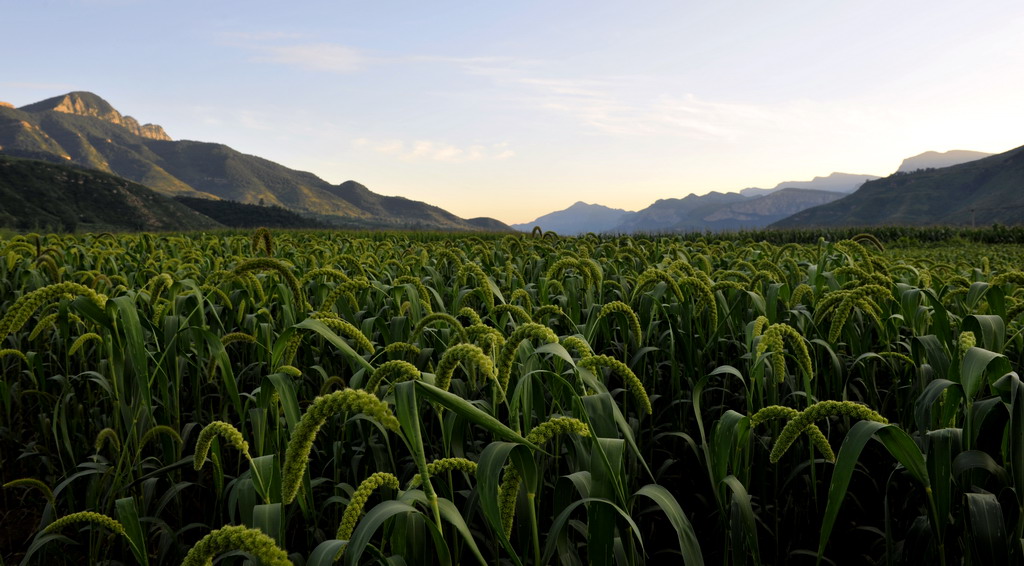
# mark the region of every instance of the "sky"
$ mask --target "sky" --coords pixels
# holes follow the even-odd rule
[[[927,151],[962,149],[998,153],[1024,145],[1024,1],[954,1],[618,1],[594,0],[423,1],[41,0],[0,0],[0,100],[20,106],[76,90],[92,91],[140,122],[161,124],[172,138],[217,142],[338,183],[354,179],[378,193],[431,202],[465,218],[488,216],[510,223],[526,222],[579,201],[638,211],[659,199],[805,180],[835,172],[888,176],[905,158]]]

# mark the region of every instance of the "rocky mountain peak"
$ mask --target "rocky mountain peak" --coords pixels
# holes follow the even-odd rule
[[[2,101],[0,101],[0,107],[14,108],[14,105],[10,103]]]
[[[51,111],[96,118],[122,126],[134,134],[144,138],[171,141],[170,137],[161,126],[152,124],[140,125],[138,121],[130,116],[124,116],[105,100],[97,95],[89,92],[76,91],[64,95],[55,97],[22,107],[21,110],[29,112]]]

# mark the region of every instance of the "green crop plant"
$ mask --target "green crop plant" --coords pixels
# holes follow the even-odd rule
[[[89,523],[101,526],[117,534],[125,535],[125,530],[121,523],[111,517],[95,512],[84,511],[70,514],[59,518],[46,526],[45,532],[51,533],[59,531],[69,525],[79,523]]]
[[[607,355],[592,355],[579,360],[578,365],[593,372],[606,368],[619,377],[633,396],[643,413],[650,414],[653,410],[648,394],[639,378],[623,363]]]
[[[259,530],[240,526],[226,526],[212,531],[197,542],[189,551],[182,562],[182,566],[205,566],[213,563],[213,559],[219,555],[231,551],[241,551],[259,560],[261,564],[268,566],[293,566],[292,562],[285,551],[280,548],[272,538]]]
[[[0,235],[0,507],[0,561],[4,564],[164,564],[290,560],[307,564],[354,564],[728,564],[843,563],[1012,564],[1024,561],[1024,497],[1024,322],[1024,230],[890,227],[659,236],[470,234],[322,231],[218,231],[188,234]],[[345,508],[367,478],[393,478],[383,498],[373,494],[355,523]],[[98,513],[121,524],[124,535],[87,519],[46,530],[61,514]],[[585,422],[588,435],[538,436],[560,418]],[[354,525],[346,540],[334,538],[341,523]]]
[[[469,341],[464,328],[457,318],[446,313],[435,312],[427,315],[421,319],[413,330],[410,337],[410,342],[415,343],[425,329],[436,322],[442,322],[447,323],[450,328],[454,329],[460,341],[465,342]]]
[[[806,431],[816,421],[831,416],[844,416],[864,420],[870,420],[882,423],[889,423],[886,419],[868,407],[847,401],[821,401],[806,408],[798,414],[792,416],[777,438],[771,452],[770,459],[772,463],[776,464],[801,433]],[[817,447],[820,443],[821,437],[811,431],[809,435]]]
[[[390,385],[404,381],[420,379],[421,373],[416,367],[409,363],[402,360],[392,360],[383,363],[374,370],[364,386],[365,391],[372,393],[376,392],[380,384],[386,380]]]
[[[550,420],[540,424],[527,436],[527,440],[538,446],[542,446],[559,434],[574,434],[584,437],[590,437],[589,427],[580,420],[569,417],[555,417]],[[511,533],[515,512],[515,500],[520,487],[521,476],[514,466],[508,465],[504,470],[503,476],[498,495],[503,527],[507,536]]]
[[[247,459],[252,460],[249,451],[249,445],[240,432],[231,424],[221,421],[214,421],[205,426],[201,431],[195,446],[194,457],[194,468],[198,471],[203,467],[213,441],[218,436],[222,438],[230,445],[243,454]],[[99,439],[96,444],[99,445]]]
[[[557,343],[558,339],[554,332],[544,325],[533,323],[527,323],[518,327],[508,338],[500,350],[497,363],[497,380],[498,390],[502,396],[507,394],[515,354],[522,342],[529,341],[542,341],[546,343]]]
[[[790,326],[784,323],[778,323],[763,327],[767,322],[767,318],[759,317],[754,326],[754,336],[761,336],[756,353],[758,357],[768,353],[771,361],[772,370],[777,382],[785,381],[785,360],[783,351],[785,344],[789,345],[800,369],[808,380],[814,375],[811,358],[802,335]]]
[[[336,392],[316,398],[306,411],[292,433],[288,445],[282,472],[282,500],[287,503],[294,499],[301,485],[302,475],[306,468],[308,456],[318,432],[328,418],[337,413],[364,413],[389,429],[398,430],[399,424],[387,405],[369,393],[363,391],[350,389]]]
[[[4,316],[0,320],[0,340],[21,329],[35,312],[44,305],[59,297],[79,295],[86,297],[98,307],[103,308],[107,300],[106,296],[95,293],[92,289],[73,282],[66,282],[49,285],[30,292],[17,299],[5,312]]]
[[[56,499],[50,487],[40,480],[33,478],[21,478],[4,483],[2,487],[5,489],[20,487],[32,488],[40,492],[50,505],[53,506],[56,504]]]
[[[342,520],[337,531],[336,538],[342,540],[348,540],[351,535],[369,497],[376,490],[385,486],[396,491],[399,487],[399,481],[394,475],[386,472],[378,472],[363,480],[355,491],[345,509]]]
[[[856,310],[867,315],[877,323],[881,325],[882,309],[879,303],[895,301],[891,291],[883,286],[868,284],[856,288],[832,291],[821,297],[815,307],[815,322],[822,322],[827,319],[831,319],[831,324],[828,336],[829,342],[837,342],[845,324],[852,313]]]
[[[496,379],[493,363],[480,347],[471,344],[458,344],[447,349],[441,358],[435,371],[436,375],[436,384],[438,388],[448,391],[455,368],[460,365],[468,371],[469,366],[474,366],[488,378]]]
[[[475,475],[477,470],[477,463],[467,459],[455,457],[453,458],[443,458],[427,463],[427,472],[429,476],[435,476],[455,471],[461,471],[470,475]],[[409,481],[409,488],[415,488],[422,484],[422,475],[416,475]]]
[[[373,353],[375,349],[373,345],[370,341],[360,330],[350,323],[340,318],[333,313],[318,312],[312,314],[311,317],[322,322],[337,334],[343,337],[351,339],[358,348],[369,353]]]
[[[785,419],[788,421],[800,415],[801,412],[788,407],[776,405],[772,405],[762,409],[750,417],[751,428],[763,423],[778,419]],[[802,432],[805,432],[814,446],[828,461],[835,462],[835,454],[823,433],[817,425],[810,422]]]

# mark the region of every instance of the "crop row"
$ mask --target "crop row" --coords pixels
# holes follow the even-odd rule
[[[0,503],[0,563],[203,563],[255,558],[269,564],[448,564],[841,563],[1007,563],[1021,560],[1024,528],[1024,390],[1019,379],[1024,288],[1020,248],[970,245],[889,251],[871,235],[808,244],[642,237],[431,237],[258,231],[251,234],[20,236],[0,241]]]

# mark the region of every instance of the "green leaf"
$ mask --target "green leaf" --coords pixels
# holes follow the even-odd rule
[[[999,487],[1006,487],[1010,485],[1010,477],[1006,470],[1001,466],[987,453],[977,450],[969,450],[960,453],[954,458],[951,468],[951,472],[954,477],[958,477],[967,472],[977,470],[983,470],[987,472],[996,479]],[[970,485],[966,483],[963,485]]]
[[[541,561],[542,564],[551,564],[551,559],[554,553],[559,534],[564,528],[574,510],[581,505],[587,505],[589,514],[596,505],[606,506],[623,518],[629,526],[632,533],[643,548],[643,542],[640,529],[629,515],[612,501],[599,498],[589,497],[574,501],[570,504],[555,518],[549,531],[543,557]],[[587,550],[591,563],[595,563],[594,548],[588,548]]]
[[[273,503],[269,504],[260,504],[253,507],[253,527],[258,529],[275,539],[278,545],[283,547],[285,542],[284,537],[284,523],[281,503]]]
[[[567,362],[571,367],[575,368],[576,366],[575,362],[571,355],[565,349],[560,343],[550,343],[548,344],[544,344],[535,348],[534,352],[538,354],[545,354],[550,353]]]
[[[928,448],[928,456],[926,462],[933,491],[939,522],[938,529],[944,531],[949,522],[953,496],[953,478],[952,467],[954,456],[960,449],[960,429],[946,428],[927,432]]]
[[[334,539],[328,540],[321,543],[315,548],[306,562],[306,566],[333,566],[335,561],[335,556],[347,546],[348,541]]]
[[[966,499],[969,521],[969,533],[972,549],[978,564],[1010,564],[1007,541],[1008,534],[1004,524],[1002,509],[995,495],[987,493],[967,493]]]
[[[750,419],[732,410],[727,410],[716,423],[712,431],[711,444],[712,470],[714,474],[713,479],[716,483],[721,483],[729,473],[730,468],[734,468],[740,462],[736,461],[743,449],[747,444],[746,440],[749,434]]]
[[[592,443],[591,466],[591,493],[594,498],[604,500],[617,501],[619,492],[618,487],[624,484],[623,459],[625,443],[621,439],[599,437]],[[591,564],[599,566],[611,566],[613,557],[612,546],[615,536],[615,511],[607,506],[591,506],[588,511],[588,552]]]
[[[938,378],[949,378],[950,364],[949,356],[946,347],[942,344],[948,344],[949,342],[942,342],[934,335],[928,335],[924,336],[915,336],[912,345],[915,360],[921,360],[922,356],[933,367]]]
[[[1019,505],[1024,506],[1024,476],[1024,385],[1019,378],[1016,373],[1009,373],[998,380],[993,385],[993,389],[999,392],[1003,401],[1007,405],[1010,415],[1009,433],[1006,437],[1007,441],[1008,463],[1013,480],[1013,485],[1016,486],[1015,492]],[[1020,532],[1020,526],[1016,530]]]
[[[125,529],[125,535],[128,540],[130,548],[138,563],[144,566],[148,566],[148,553],[146,549],[146,538],[140,522],[134,498],[130,497],[117,499],[115,503],[119,521]]]
[[[733,535],[734,557],[735,561],[739,562],[749,553],[753,558],[755,565],[760,563],[756,521],[751,499],[745,487],[735,476],[730,475],[721,480],[722,484],[732,490],[732,495],[730,507],[730,529]],[[742,549],[745,544],[746,550]]]
[[[952,336],[951,325],[947,308],[931,289],[924,289],[920,291],[927,299],[932,309],[932,326],[938,339],[941,343],[948,344],[952,342]]]
[[[269,375],[265,378],[272,386],[273,390],[277,392],[285,414],[285,417],[289,430],[293,430],[301,419],[301,413],[296,396],[294,380],[289,375],[282,373],[274,373]],[[260,392],[266,389],[269,397],[269,388],[263,387]],[[276,408],[271,409],[276,412]]]
[[[488,566],[488,562],[484,559],[472,533],[460,511],[450,500],[442,498],[438,498],[439,507],[442,518],[456,529],[464,542],[467,545],[474,556],[482,566]]]
[[[416,508],[404,502],[395,500],[388,500],[377,504],[361,519],[351,537],[343,555],[344,566],[356,566],[366,547],[375,533],[388,519],[412,513],[420,513]],[[439,560],[442,565],[451,565],[451,556],[440,532],[434,524],[428,520],[424,522],[430,531],[435,543],[435,548]]]
[[[496,441],[489,444],[484,450],[479,459],[476,477],[478,482],[478,489],[481,507],[491,529],[517,566],[522,566],[522,561],[506,536],[498,500],[500,482],[505,464],[513,450],[528,450],[523,445],[509,442]]]
[[[980,347],[996,352],[1002,353],[1006,335],[1006,328],[1005,323],[1002,317],[997,315],[980,315],[976,314],[965,317],[961,325],[962,331],[969,331],[974,333]]]
[[[136,380],[137,387],[148,412],[152,412],[152,394],[149,379],[149,368],[144,333],[132,296],[125,295],[111,299],[118,314],[118,319],[126,340],[127,357]]]
[[[634,496],[644,496],[652,499],[665,514],[676,532],[681,553],[685,566],[703,565],[703,558],[698,540],[693,528],[675,497],[665,487],[655,484],[648,484],[639,489]]]
[[[25,566],[32,563],[30,560],[35,553],[51,542],[56,541],[60,541],[63,547],[72,546],[76,544],[73,540],[63,535],[55,533],[45,533],[35,537],[27,550],[23,559],[19,566]]]
[[[525,445],[536,451],[540,449],[487,413],[479,409],[468,401],[452,393],[444,391],[430,384],[420,381],[408,382],[415,384],[416,392],[465,418],[470,422],[484,428],[502,440]]]
[[[868,441],[877,434],[887,449],[925,489],[932,512],[932,527],[937,527],[934,515],[934,503],[930,494],[931,490],[927,469],[923,456],[914,441],[903,431],[893,425],[885,424],[873,421],[859,421],[851,429],[844,440],[836,461],[829,490],[826,510],[822,522],[818,553],[819,562],[824,552],[861,452]]]
[[[977,347],[971,347],[964,356],[961,365],[961,382],[968,400],[973,402],[974,398],[986,384],[993,383],[999,378],[1009,373],[1011,369],[1009,361],[1001,354]]]
[[[193,330],[198,333],[206,343],[211,358],[219,368],[228,398],[235,409],[239,421],[244,422],[243,406],[234,375],[230,359],[219,336],[207,329],[197,328]]]
[[[251,459],[250,472],[254,487],[264,502],[281,502],[281,472],[277,454],[271,454]]]
[[[318,333],[339,349],[346,358],[351,360],[364,367],[368,373],[373,371],[373,366],[353,349],[348,344],[345,340],[340,337],[320,321],[312,318],[307,319],[292,326],[295,328],[312,330]]]
[[[930,381],[923,391],[917,398],[914,411],[915,419],[918,429],[922,431],[928,431],[931,427],[934,421],[942,419],[935,419],[932,414],[932,410],[934,403],[942,397],[943,391],[952,386],[959,390],[955,383],[949,380],[939,378]]]
[[[965,301],[968,310],[973,311],[977,309],[978,303],[987,293],[990,287],[989,283],[982,281],[975,281],[970,286]]]
[[[98,306],[90,299],[81,295],[72,301],[71,305],[75,310],[86,318],[100,325],[108,331],[114,331],[113,323],[105,311]]]

